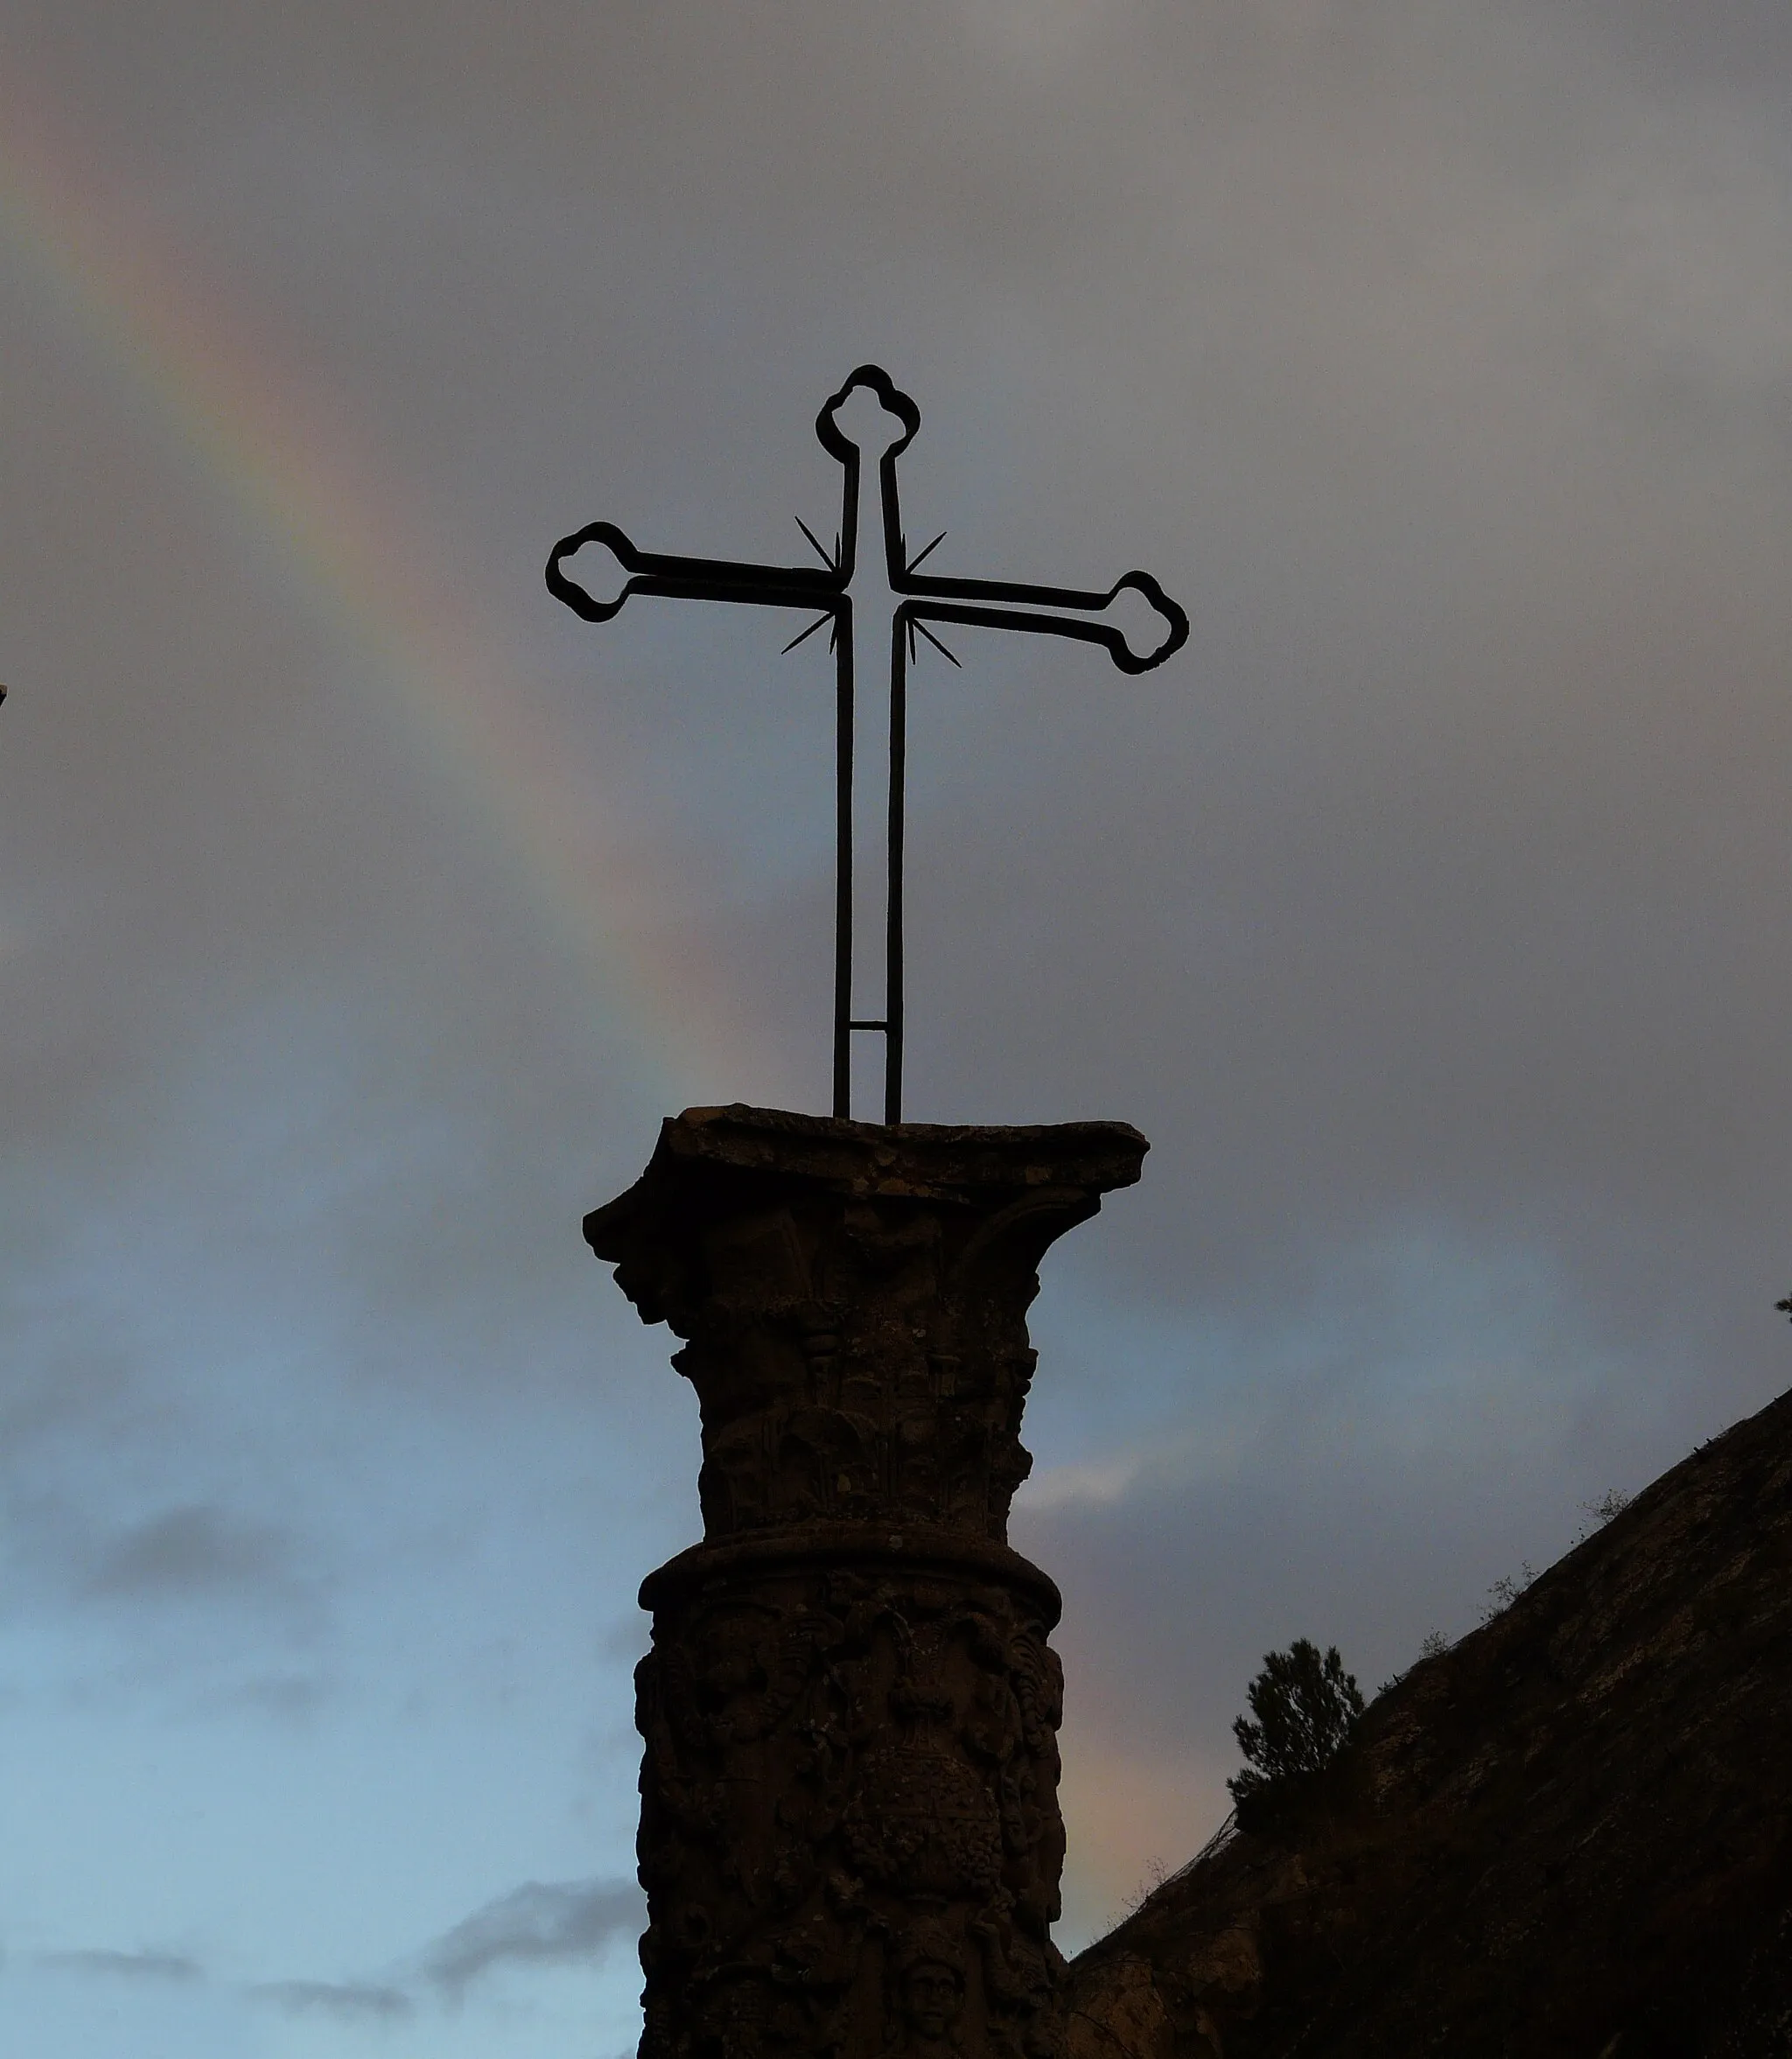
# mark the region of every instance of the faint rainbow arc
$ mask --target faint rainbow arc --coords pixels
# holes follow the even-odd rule
[[[680,1077],[724,1077],[727,1054],[708,1026],[720,1016],[695,968],[663,945],[650,949],[654,907],[667,893],[637,847],[612,838],[599,850],[589,827],[592,796],[578,790],[550,739],[522,719],[501,683],[508,669],[450,585],[429,575],[417,515],[380,490],[338,429],[303,400],[304,381],[270,371],[273,355],[215,295],[198,290],[192,262],[125,203],[116,184],[24,110],[17,81],[0,109],[0,221],[122,389],[148,408],[214,487],[248,513],[284,566],[366,652],[443,777],[458,789],[559,944],[570,950],[664,1095]]]

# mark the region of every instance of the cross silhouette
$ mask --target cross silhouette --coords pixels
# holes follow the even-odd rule
[[[546,567],[547,588],[558,599],[592,623],[612,620],[634,594],[811,610],[817,618],[784,648],[792,650],[826,623],[836,662],[836,865],[833,1050],[833,1113],[849,1117],[850,1035],[855,1031],[882,1033],[886,1040],[885,1122],[900,1123],[903,1050],[903,823],[907,671],[920,637],[960,663],[928,625],[953,624],[1032,632],[1098,644],[1123,672],[1140,674],[1162,663],[1188,639],[1188,618],[1149,574],[1134,570],[1102,592],[923,574],[917,570],[944,534],[910,557],[900,520],[896,462],[920,427],[919,407],[879,367],[856,368],[816,417],[817,438],[844,468],[842,521],[831,552],[797,519],[822,561],[820,566],[782,567],[645,552],[612,522],[595,522],[556,543]],[[891,656],[885,1014],[875,1020],[852,1017],[854,675],[861,627],[872,651],[886,638]],[[563,569],[569,558],[593,543],[607,549],[626,576],[613,599],[598,600]],[[859,503],[865,455],[876,455],[884,563],[858,561]],[[1136,652],[1112,614],[1128,592],[1143,597],[1162,625],[1161,640],[1149,652]],[[842,413],[861,390],[873,396],[893,426],[876,452],[853,436]]]

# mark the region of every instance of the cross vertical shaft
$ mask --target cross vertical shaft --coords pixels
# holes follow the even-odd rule
[[[906,629],[899,613],[892,620],[891,692],[889,724],[889,785],[887,848],[886,1008],[886,1068],[885,1123],[892,1125],[900,1122],[905,1011],[904,998],[904,848],[906,706]]]
[[[850,1116],[854,860],[853,809],[855,703],[850,602],[845,599],[844,634],[836,635],[836,921],[832,1052],[832,1113],[837,1117]]]

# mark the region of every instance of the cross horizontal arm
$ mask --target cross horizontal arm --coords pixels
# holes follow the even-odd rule
[[[917,622],[948,622],[1047,634],[1093,643],[1105,648],[1117,669],[1134,676],[1155,669],[1186,643],[1191,629],[1186,613],[1165,594],[1157,579],[1145,572],[1132,571],[1105,592],[962,578],[909,577],[905,585],[908,595],[899,613]],[[1145,654],[1134,651],[1124,630],[1114,623],[1081,619],[1104,614],[1124,592],[1140,593],[1162,622],[1164,633],[1158,643]]]
[[[845,578],[830,567],[780,567],[640,551],[616,524],[598,521],[559,541],[551,551],[544,574],[549,592],[589,622],[611,620],[633,594],[834,611],[844,605]],[[628,576],[614,600],[599,601],[562,570],[566,560],[593,542],[608,550]]]

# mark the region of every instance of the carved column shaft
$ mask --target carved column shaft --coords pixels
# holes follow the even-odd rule
[[[1008,1503],[1031,1466],[1018,1432],[1034,1362],[1025,1324],[1046,1248],[1138,1173],[1145,1141],[1124,1124],[1086,1124],[1034,1129],[882,1127],[735,1107],[670,1119],[642,1180],[586,1220],[586,1237],[642,1315],[686,1341],[672,1362],[696,1387],[702,1413],[704,1540],[650,1576],[641,1590],[654,1639],[637,1673],[637,1719],[645,1741],[639,1862],[648,1894],[642,2059],[1043,2059],[1056,2046],[1054,1947],[1064,1836],[1056,1796],[1062,1675],[1046,1641],[1060,1607],[1054,1583],[1005,1544]]]

